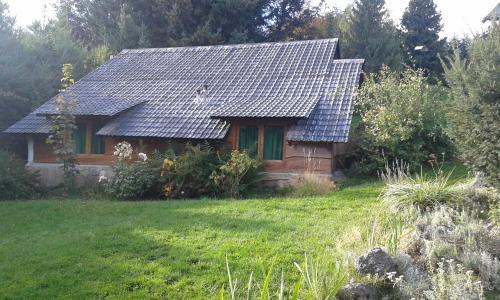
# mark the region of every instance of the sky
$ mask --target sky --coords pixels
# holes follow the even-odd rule
[[[482,23],[482,19],[495,7],[499,0],[434,0],[437,6],[438,11],[442,12],[442,20],[444,27],[443,31],[441,35],[448,37],[460,37],[483,31],[487,27]],[[11,14],[16,16],[18,26],[25,27],[36,20],[43,20],[44,16],[48,18],[54,18],[54,4],[57,0],[4,0],[9,4]],[[407,5],[409,0],[386,0],[386,7],[391,16],[395,21],[399,21]],[[324,0],[327,7],[336,7],[342,9],[353,2],[353,0]],[[314,2],[321,0],[311,0]]]

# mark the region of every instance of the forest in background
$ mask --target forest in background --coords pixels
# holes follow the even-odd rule
[[[321,3],[315,6],[306,0],[138,0],[61,0],[56,5],[56,18],[43,22],[37,21],[26,28],[18,28],[5,3],[0,0],[0,131],[5,129],[56,94],[60,87],[61,70],[64,63],[73,65],[76,80],[108,60],[110,56],[124,49],[151,47],[167,47],[284,41],[329,38],[339,38],[342,58],[366,58],[365,73],[379,72],[384,64],[397,71],[406,67],[423,69],[432,81],[439,82],[444,74],[438,57],[450,54],[454,47],[460,47],[465,56],[468,39],[448,41],[439,37],[442,28],[441,17],[432,0],[411,0],[400,22],[396,23],[390,19],[383,0],[357,0],[344,10],[333,9],[326,12]],[[22,141],[3,135],[0,139],[0,147],[14,152]]]

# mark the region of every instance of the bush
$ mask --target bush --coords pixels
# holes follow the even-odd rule
[[[135,155],[131,145],[127,142],[122,142],[115,146],[114,154],[116,161],[114,168],[114,175],[105,185],[105,190],[118,199],[137,199],[162,197],[173,199],[223,195],[231,197],[238,197],[245,193],[257,183],[261,178],[257,171],[259,166],[258,162],[250,157],[245,153],[234,151],[229,155],[217,152],[208,144],[195,145],[187,144],[182,153],[176,154],[172,149],[163,154],[156,152],[152,159],[148,159],[146,154],[142,153]],[[138,160],[133,160],[136,156]]]
[[[156,156],[152,159],[148,159],[144,153],[139,153],[136,161],[132,161],[133,155],[133,151],[131,145],[127,142],[120,142],[115,148],[114,154],[116,161],[113,171],[113,176],[105,185],[105,191],[118,199],[134,200],[148,198],[155,198],[160,196],[160,184],[161,158]]]
[[[498,155],[500,147],[500,58],[500,25],[492,21],[492,26],[487,34],[475,37],[470,48],[468,60],[461,59],[458,49],[445,68],[445,76],[450,89],[449,95],[452,100],[448,114],[449,124],[448,132],[457,147],[460,157],[466,165],[475,171],[482,174],[490,185],[500,188],[500,156]]]
[[[444,87],[429,85],[421,71],[406,70],[402,73],[392,72],[387,68],[383,68],[379,75],[370,76],[363,84],[358,94],[356,112],[362,120],[354,131],[353,136],[360,136],[359,149],[354,167],[356,172],[364,174],[372,174],[383,168],[386,161],[393,161],[401,158],[413,167],[418,167],[425,163],[431,157],[451,157],[453,153],[450,141],[444,132],[446,125],[445,113],[447,96]]]
[[[260,165],[257,161],[253,159],[245,152],[241,152],[237,150],[233,150],[228,160],[214,171],[212,173],[210,177],[213,181],[218,189],[219,193],[225,196],[233,198],[238,198],[257,184],[262,178],[258,172]]]
[[[39,197],[43,194],[43,189],[41,186],[38,173],[32,172],[26,169],[23,162],[19,160],[13,155],[3,151],[0,151],[0,200],[31,199]]]
[[[187,144],[182,155],[176,156],[171,154],[167,156],[163,163],[163,169],[161,173],[163,185],[163,195],[168,198],[188,198],[204,196],[214,196],[217,192],[216,184],[210,179],[211,173],[220,166],[221,160],[209,145],[193,145]]]
[[[302,198],[303,197],[309,197],[316,196],[325,195],[331,192],[335,189],[336,185],[331,179],[326,176],[322,176],[318,174],[310,173],[306,173],[299,176],[292,181],[292,186],[293,190],[292,194],[296,197]]]

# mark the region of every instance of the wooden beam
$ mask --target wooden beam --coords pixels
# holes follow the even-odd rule
[[[87,154],[91,154],[92,140],[92,122],[88,121],[86,123],[86,138],[85,153]]]

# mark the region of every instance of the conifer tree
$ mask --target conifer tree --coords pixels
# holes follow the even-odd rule
[[[449,133],[457,147],[461,158],[467,166],[484,177],[485,181],[491,185],[500,188],[500,49],[500,26],[494,22],[486,36],[476,36],[472,42],[468,59],[462,59],[458,48],[453,58],[449,60],[445,68],[445,77],[450,88],[450,97],[453,103],[449,108],[448,119],[450,124]]]
[[[401,49],[397,31],[393,23],[389,20],[388,15],[385,9],[385,0],[356,0],[352,9],[347,31],[347,44],[349,45],[346,52],[347,56],[361,58],[365,58],[365,70],[369,72],[377,72],[384,64],[396,70],[401,68]]]
[[[404,46],[409,58],[410,65],[415,68],[423,69],[427,74],[433,77],[441,75],[443,71],[438,55],[445,55],[446,43],[445,39],[440,39],[438,34],[442,31],[441,17],[440,13],[436,10],[436,6],[433,0],[410,0],[409,4],[404,13],[401,22],[403,30],[403,36]]]

